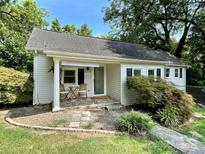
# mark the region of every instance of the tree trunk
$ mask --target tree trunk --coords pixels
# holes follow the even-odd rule
[[[183,35],[182,36],[178,44],[178,46],[176,50],[175,51],[175,56],[179,58],[181,58],[181,54],[183,50],[186,39],[188,32],[190,26],[185,26]]]

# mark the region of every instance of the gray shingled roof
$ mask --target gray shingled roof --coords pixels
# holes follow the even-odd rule
[[[155,50],[143,47],[141,45],[128,43],[117,41],[112,41],[98,38],[81,36],[71,34],[67,33],[62,33],[54,32],[46,30],[34,29],[27,43],[26,48],[32,50],[48,50],[65,52],[83,54],[89,54],[99,56],[105,56],[121,58],[136,59],[145,60],[166,61],[170,61],[174,63],[175,64],[184,64],[179,59],[172,55],[167,52]]]

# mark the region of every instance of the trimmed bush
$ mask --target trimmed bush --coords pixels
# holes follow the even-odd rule
[[[123,131],[125,131],[129,133],[130,134],[135,135],[139,134],[140,135],[148,132],[148,130],[152,128],[154,124],[150,116],[147,116],[149,115],[144,113],[133,111],[129,112],[126,112],[121,115],[117,120],[117,126],[118,130]]]
[[[33,83],[32,79],[31,79],[29,74],[14,70],[14,69],[3,67],[0,66],[0,105],[15,104],[22,104],[29,103],[32,101],[32,97]]]
[[[159,121],[166,126],[176,126],[182,124],[188,120],[189,120],[192,114],[192,110],[195,103],[193,100],[192,96],[183,91],[176,88],[173,84],[169,83],[164,80],[158,78],[158,79],[154,80],[144,76],[135,76],[137,77],[129,78],[127,82],[128,88],[130,88],[136,90],[137,95],[136,96],[137,101],[139,102],[139,101],[143,104],[148,107],[150,107],[155,111],[154,116]]]

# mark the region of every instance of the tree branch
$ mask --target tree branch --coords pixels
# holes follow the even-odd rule
[[[10,13],[12,12],[0,11],[0,14],[5,14],[9,16],[16,21],[17,21],[22,24],[22,22],[15,16]]]

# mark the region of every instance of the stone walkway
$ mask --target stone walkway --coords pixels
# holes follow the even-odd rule
[[[155,126],[151,131],[151,134],[162,139],[163,140],[176,149],[182,152],[190,154],[205,154],[205,145],[198,141],[194,139],[190,138],[175,131],[164,127],[159,126]]]
[[[74,111],[73,115],[72,113],[71,123],[70,121],[69,127],[74,128],[79,128],[81,126],[88,126],[89,124],[90,118],[91,120],[90,115],[91,115],[90,111]]]

